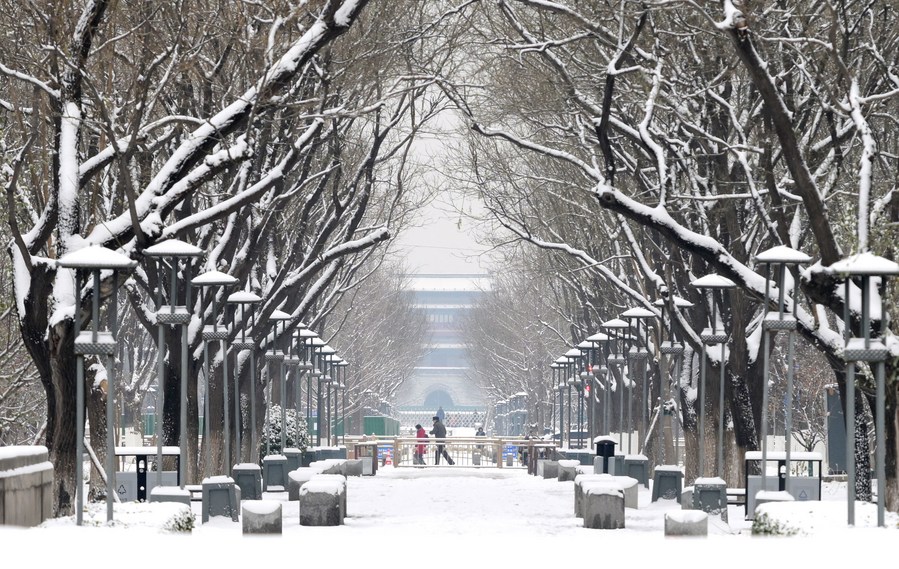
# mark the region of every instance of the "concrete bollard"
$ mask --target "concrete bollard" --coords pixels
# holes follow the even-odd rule
[[[664,520],[664,529],[666,537],[678,537],[682,536],[697,537],[704,537],[708,535],[708,514],[702,511],[694,510],[681,510],[679,511],[666,512]]]
[[[622,490],[605,484],[594,484],[584,488],[584,527],[591,529],[620,529],[625,527],[625,502]]]
[[[576,471],[576,467],[580,464],[579,461],[572,459],[564,459],[558,461],[558,481],[573,481],[577,475]]]
[[[282,532],[282,507],[280,502],[271,500],[256,500],[244,502],[242,506],[242,531],[244,535],[252,534],[263,535],[280,535]]]
[[[239,521],[240,490],[232,478],[225,476],[215,476],[202,480],[202,522],[206,524],[212,516],[224,516],[229,517],[235,522]]]
[[[318,471],[309,467],[300,467],[288,473],[288,501],[299,501],[300,490],[304,484],[310,480],[315,475],[319,474]]]
[[[232,469],[232,476],[235,482],[241,491],[241,500],[257,500],[262,498],[262,471],[259,465],[254,463],[242,463],[235,465]]]
[[[337,526],[342,524],[340,499],[341,489],[341,483],[333,479],[318,478],[306,482],[300,490],[300,526]]]
[[[538,460],[537,467],[537,476],[546,479],[558,479],[558,461],[542,459],[543,460]]]
[[[185,490],[177,486],[156,486],[151,489],[149,500],[150,503],[169,502],[181,503],[190,506],[191,502],[191,492],[185,488]]]

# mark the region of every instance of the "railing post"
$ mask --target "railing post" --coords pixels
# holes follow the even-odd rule
[[[503,455],[502,457],[503,442],[501,438],[498,438],[496,444],[496,449],[495,449],[497,468],[503,468]]]

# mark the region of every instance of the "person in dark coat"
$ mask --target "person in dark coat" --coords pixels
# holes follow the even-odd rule
[[[441,456],[444,457],[449,465],[454,465],[454,462],[446,450],[445,447],[446,428],[438,416],[433,416],[433,427],[430,433],[436,440],[436,445],[435,464],[439,465]]]

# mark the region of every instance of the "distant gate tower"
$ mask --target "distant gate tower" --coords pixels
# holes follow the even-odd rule
[[[419,422],[430,429],[431,417],[441,406],[446,414],[447,428],[473,428],[478,424],[485,426],[486,400],[482,391],[468,376],[470,361],[461,326],[465,314],[490,287],[490,277],[486,274],[415,274],[407,276],[409,293],[415,308],[425,312],[429,326],[428,342],[411,378],[406,381],[396,396],[396,407],[403,429],[407,429]]]

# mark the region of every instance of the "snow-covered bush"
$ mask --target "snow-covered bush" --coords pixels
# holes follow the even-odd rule
[[[266,439],[269,444],[269,454],[281,454],[281,407],[277,405],[272,405],[269,411],[267,423],[260,438],[259,455],[260,459],[266,455]],[[285,443],[287,448],[297,448],[304,451],[309,443],[309,438],[305,416],[297,416],[296,410],[287,408],[286,413]]]
[[[794,536],[801,532],[799,529],[788,524],[782,519],[773,516],[763,509],[757,510],[752,526],[752,535],[767,536]]]

